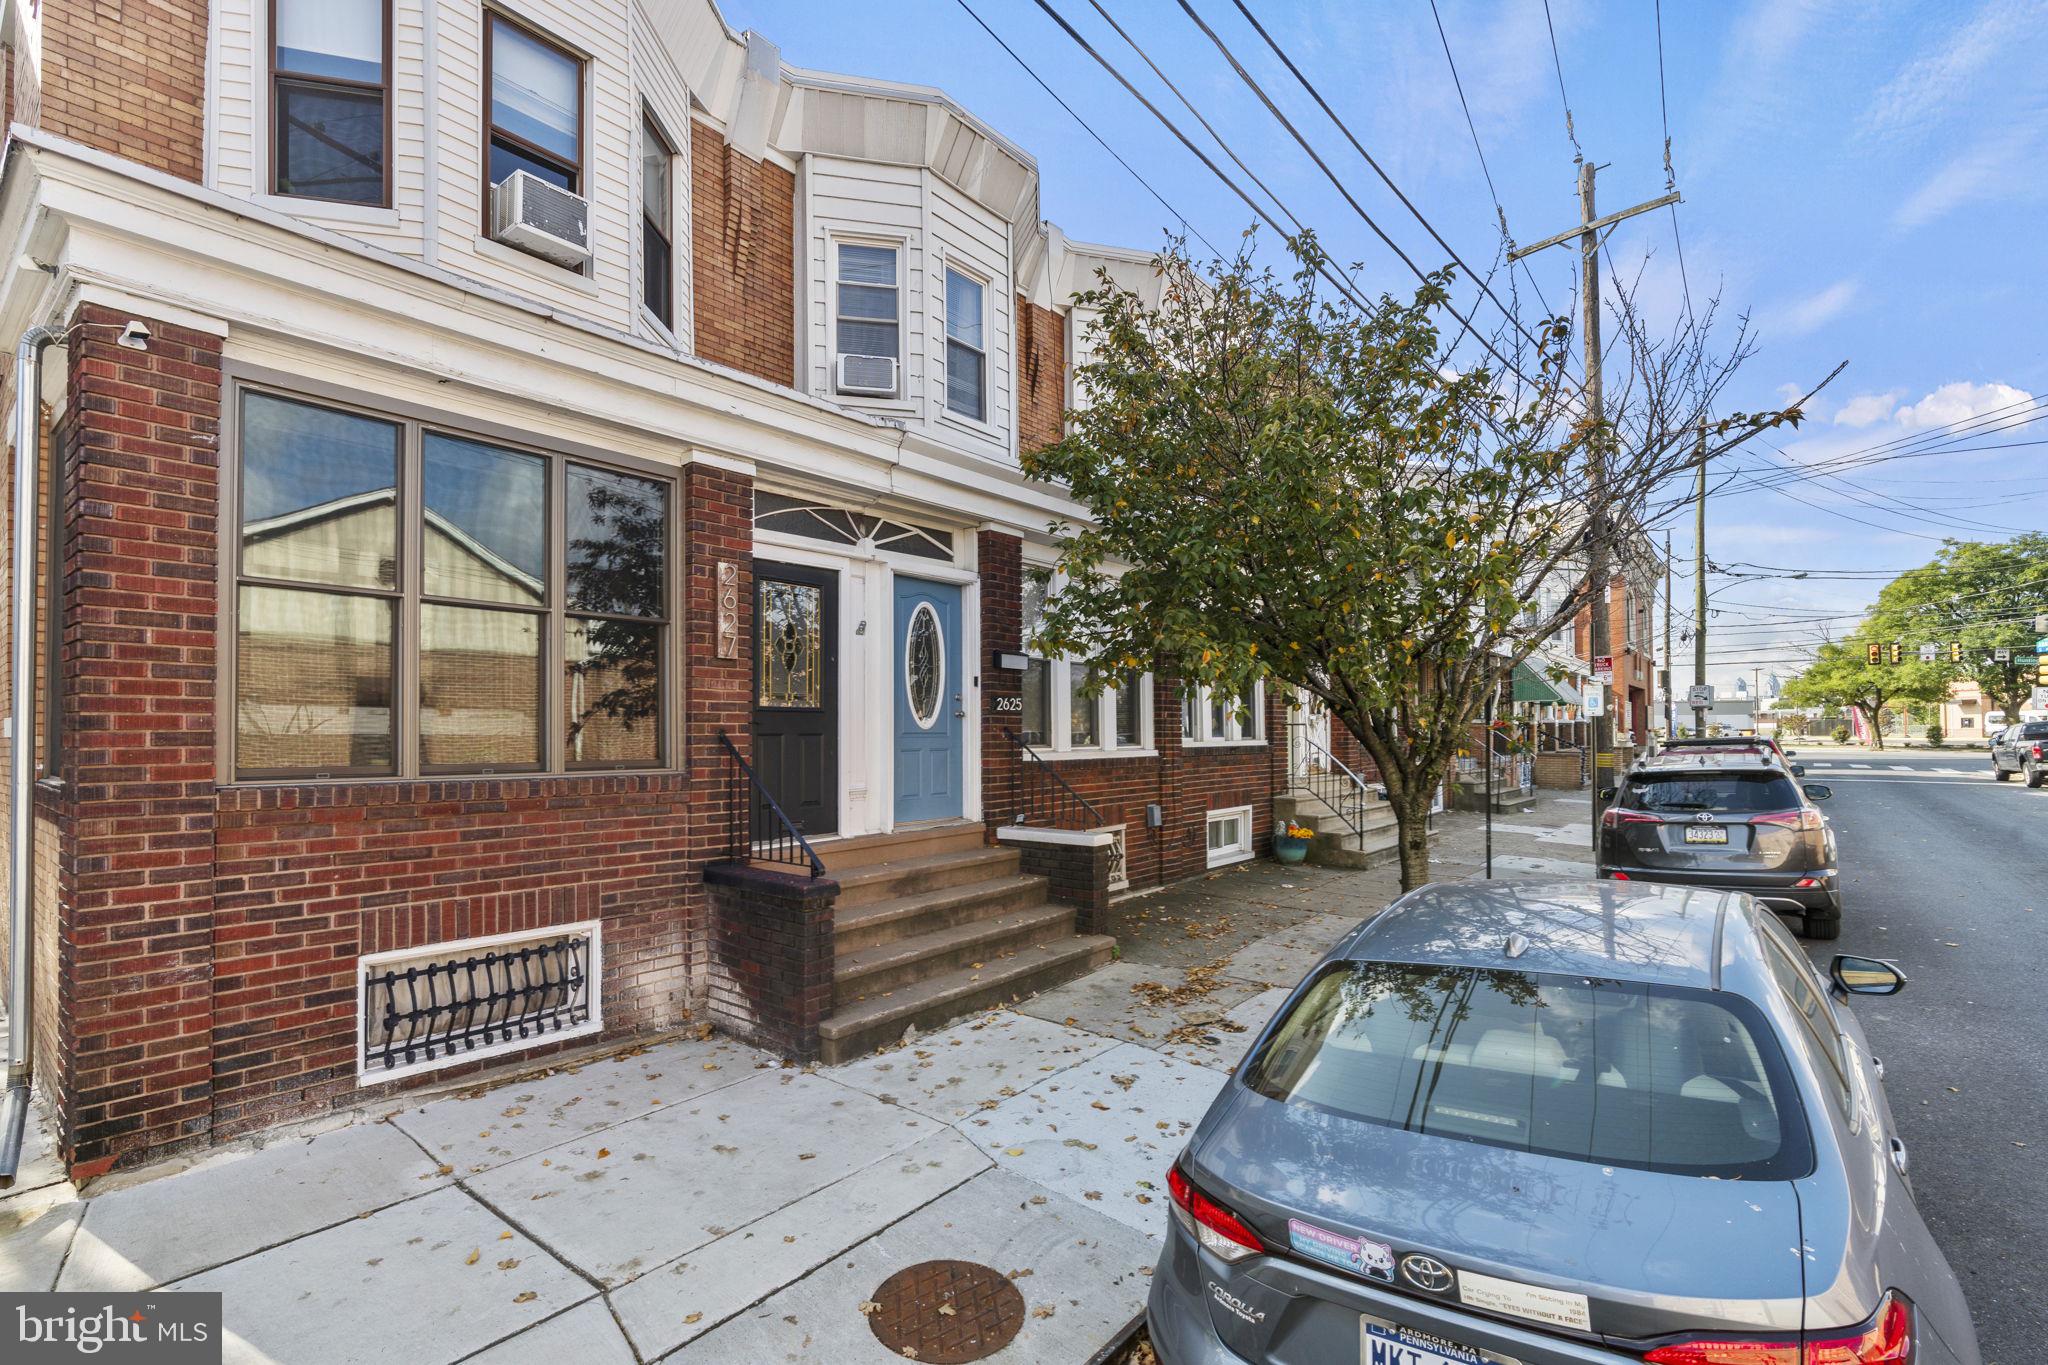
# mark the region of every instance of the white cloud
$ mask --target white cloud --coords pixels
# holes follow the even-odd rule
[[[1834,415],[1832,420],[1835,425],[1857,428],[1867,427],[1892,418],[1901,394],[1896,391],[1879,394],[1863,394],[1850,398]]]
[[[2027,127],[2016,127],[1988,141],[1979,142],[1941,167],[1901,202],[1893,217],[1897,227],[1909,229],[1923,226],[1970,202],[1997,201],[2040,192],[2035,178],[2033,134]]]
[[[2037,46],[2044,18],[2048,18],[2048,0],[1991,0],[1966,23],[1954,28],[1943,46],[1906,64],[1874,97],[1860,124],[1863,134],[1882,137],[1924,130],[1927,123],[1954,113],[1974,94],[1987,70],[2005,58],[2023,58],[2031,65],[2028,49]]]
[[[1909,430],[1927,429],[1964,421],[2030,401],[2032,396],[2024,391],[2002,383],[1981,384],[1960,381],[1942,385],[1916,403],[1899,409],[1894,416],[1898,424]]]
[[[1803,298],[1797,299],[1773,311],[1770,316],[1768,329],[1792,336],[1806,335],[1819,329],[1850,307],[1860,293],[1861,283],[1854,279],[1844,279]]]

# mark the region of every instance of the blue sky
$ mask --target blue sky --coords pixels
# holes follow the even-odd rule
[[[1696,305],[1718,292],[1725,317],[1749,313],[1760,347],[1727,397],[1736,408],[1772,407],[1849,361],[1784,450],[1737,457],[1742,467],[1830,458],[2048,394],[2042,235],[2048,192],[2048,0],[1906,4],[1885,0],[1671,0],[1663,6],[1663,70],[1687,280]],[[1714,562],[1832,570],[1829,581],[1711,577],[1710,678],[1723,686],[1754,668],[1788,674],[1822,630],[1851,628],[1854,613],[1882,584],[1839,574],[1895,571],[1927,561],[1945,534],[2000,540],[2011,528],[2048,529],[2048,445],[1897,460],[1849,471],[1854,486],[1812,481],[1789,488],[1816,508],[1758,488],[1713,499],[1707,546]],[[1649,1],[1550,0],[1556,62],[1542,0],[1437,0],[1508,227],[1526,243],[1576,221],[1575,167],[1559,87],[1560,64],[1579,145],[1599,164],[1603,211],[1664,191],[1655,7]],[[776,40],[790,63],[940,86],[1039,160],[1045,215],[1079,239],[1152,247],[1173,220],[982,31],[956,0],[723,0],[727,20]],[[1245,0],[1397,183],[1467,260],[1484,272],[1499,242],[1494,210],[1427,0]],[[1376,290],[1406,291],[1413,283],[1172,0],[1101,0],[1276,193]],[[1226,246],[1252,214],[1028,0],[969,0],[969,4],[1202,233]],[[1327,122],[1227,0],[1191,0],[1384,228],[1426,269],[1443,254]],[[1659,212],[1618,229],[1608,247],[1653,316],[1684,306],[1670,217]],[[1200,139],[1199,130],[1085,0],[1052,1],[1098,49]],[[1571,299],[1575,253],[1558,249],[1531,263],[1553,308]],[[1691,562],[1690,517],[1673,526],[1678,560]],[[2048,434],[2047,423],[1968,444],[2018,441]],[[1692,594],[1679,581],[1680,629]]]

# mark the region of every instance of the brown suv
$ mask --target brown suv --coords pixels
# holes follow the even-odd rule
[[[1831,826],[1814,803],[1832,797],[1830,787],[1799,783],[1775,755],[1680,750],[1638,763],[1628,771],[1620,788],[1606,791],[1597,856],[1599,877],[1746,892],[1776,912],[1801,915],[1805,937],[1830,940],[1840,935],[1841,909],[1836,840]]]

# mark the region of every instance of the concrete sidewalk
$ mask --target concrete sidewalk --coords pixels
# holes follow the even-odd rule
[[[0,1201],[0,1290],[218,1289],[224,1296],[230,1362],[548,1362],[895,1360],[869,1325],[883,1281],[918,1262],[960,1260],[994,1267],[1023,1297],[1022,1325],[998,1361],[1085,1361],[1142,1307],[1167,1217],[1166,1171],[1232,1066],[1289,989],[1332,943],[1398,893],[1394,869],[1340,872],[1259,861],[1117,906],[1120,961],[1063,987],[841,1067],[800,1071],[721,1038],[675,1040],[287,1134],[74,1192],[38,1134],[19,1184]],[[1557,875],[1584,853],[1559,837],[1583,799],[1496,829],[1496,872]],[[1439,839],[1439,878],[1473,874],[1480,817],[1447,815]]]

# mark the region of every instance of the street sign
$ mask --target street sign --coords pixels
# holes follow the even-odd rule
[[[1710,684],[1700,684],[1689,687],[1687,695],[1687,706],[1694,708],[1710,707],[1715,701],[1715,688]]]
[[[1604,683],[1611,682],[1613,678],[1613,656],[1596,656],[1592,662],[1592,672],[1595,680]]]
[[[2031,666],[2039,663],[2040,655],[2033,653],[2024,653],[2015,656],[2012,662],[2021,666]]]
[[[2010,647],[1996,647],[1993,652],[1995,661],[1999,663],[2007,663],[2012,660],[2013,652]]]
[[[1937,661],[1938,651],[1938,645],[1923,643],[1918,648],[1918,658],[1921,663],[1933,663]]]
[[[2044,635],[2043,637],[2036,640],[2034,648],[2037,652],[2048,651],[2048,635]]]
[[[1587,717],[1594,718],[1604,716],[1606,712],[1604,687],[1597,685],[1586,691],[1584,695],[1584,712]]]

